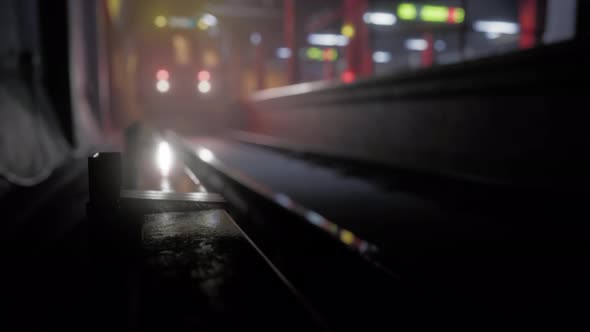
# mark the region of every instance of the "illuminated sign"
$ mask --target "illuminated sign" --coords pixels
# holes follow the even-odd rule
[[[176,16],[167,17],[159,15],[154,18],[154,25],[159,28],[165,28],[165,27],[181,29],[193,29],[197,28],[201,30],[206,30],[217,25],[218,21],[216,17],[210,14],[203,14],[198,20],[192,17],[188,17]]]
[[[382,12],[366,12],[363,16],[364,23],[376,25],[389,26],[394,25],[397,21],[397,19],[394,14],[390,13]]]
[[[308,43],[312,45],[321,46],[345,46],[349,43],[349,38],[343,35],[337,34],[310,34],[308,37]]]
[[[305,54],[308,59],[317,60],[321,60],[322,52],[320,48],[312,47],[311,47],[306,50]]]
[[[458,7],[454,7],[435,5],[419,5],[411,3],[403,3],[397,6],[397,14],[400,19],[406,21],[417,21],[417,20],[425,22],[441,23],[458,24],[463,23],[465,19],[465,9]]]
[[[195,19],[187,17],[173,17],[175,16],[168,18],[168,26],[172,28],[190,29],[194,29],[196,27],[196,23]]]
[[[415,20],[417,17],[417,9],[416,5],[407,3],[403,3],[398,6],[397,12],[399,18],[403,20]]]
[[[321,61],[326,61],[333,62],[338,60],[338,51],[334,48],[327,48],[323,49],[316,47],[311,47],[306,49],[304,53],[306,58],[310,60]]]
[[[336,49],[332,48],[326,48],[328,49],[324,49],[322,53],[322,59],[325,61],[336,61],[338,58],[338,52]]]

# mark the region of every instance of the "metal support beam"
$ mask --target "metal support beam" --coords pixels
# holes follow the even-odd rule
[[[298,78],[297,57],[296,58],[297,50],[296,17],[296,9],[295,0],[285,0],[284,7],[284,36],[286,44],[286,47],[290,49],[292,54],[287,61],[287,82],[290,84],[294,84],[298,82]]]
[[[372,53],[370,49],[369,38],[369,33],[367,25],[363,22],[363,14],[367,11],[368,5],[367,0],[344,0],[343,11],[344,24],[351,24],[354,29],[354,35],[350,40],[346,48],[347,71],[353,73],[355,77],[364,76],[370,76],[373,70],[372,65]]]
[[[519,7],[519,20],[521,28],[519,43],[521,49],[525,49],[532,48],[542,43],[545,32],[547,18],[546,17],[547,7],[548,5],[547,0],[520,0]]]

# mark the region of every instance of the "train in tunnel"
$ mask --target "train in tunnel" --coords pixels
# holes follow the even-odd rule
[[[173,100],[177,103],[193,103],[205,100],[213,100],[223,97],[223,91],[227,89],[224,80],[225,76],[223,70],[224,65],[219,40],[211,38],[209,34],[217,34],[217,20],[213,15],[205,14],[199,18],[155,16],[152,29],[146,31],[146,36],[139,36],[134,49],[137,62],[136,73],[139,99],[148,103],[160,100]]]

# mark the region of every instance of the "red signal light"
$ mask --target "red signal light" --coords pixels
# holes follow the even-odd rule
[[[209,81],[211,79],[211,75],[209,71],[203,70],[198,73],[197,77],[199,81]]]
[[[169,80],[169,78],[170,76],[168,71],[164,69],[161,69],[157,71],[156,76],[157,80],[161,81],[162,80]]]
[[[341,78],[342,82],[347,83],[351,83],[355,81],[356,77],[354,73],[350,70],[346,70],[341,74]]]
[[[458,23],[458,12],[456,8],[454,7],[450,7],[448,10],[448,22],[451,23]]]

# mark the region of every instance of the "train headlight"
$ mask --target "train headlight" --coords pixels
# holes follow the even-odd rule
[[[197,88],[198,92],[202,94],[206,94],[210,92],[212,87],[210,82],[211,78],[211,74],[209,71],[205,70],[201,70],[197,75],[197,81],[198,79]]]
[[[170,84],[168,80],[158,80],[156,84],[156,89],[161,93],[167,93],[170,89]]]
[[[198,83],[197,88],[200,93],[205,94],[210,92],[211,88],[211,83],[208,81],[202,81]]]

